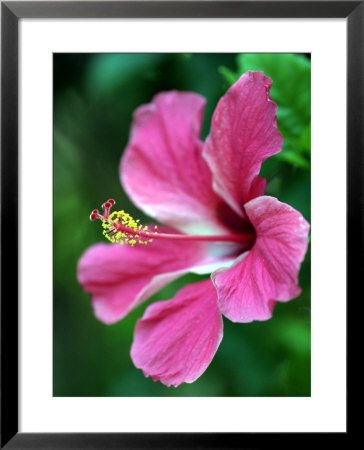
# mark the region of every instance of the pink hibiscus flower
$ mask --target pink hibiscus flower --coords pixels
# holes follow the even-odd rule
[[[174,91],[158,94],[151,103],[140,107],[135,112],[129,143],[122,158],[120,170],[122,183],[129,196],[142,211],[165,225],[156,231],[154,224],[144,227],[123,211],[110,214],[112,200],[103,205],[104,213],[92,212],[91,219],[100,218],[103,222],[105,236],[112,241],[131,245],[97,244],[88,249],[78,263],[78,279],[84,290],[92,294],[92,305],[97,318],[108,325],[119,320],[130,311],[166,284],[188,272],[211,273],[211,279],[185,286],[170,300],[158,302],[148,307],[142,319],[138,320],[130,355],[136,367],[142,369],[144,374],[169,386],[194,381],[206,370],[218,348],[223,332],[222,314],[235,323],[270,319],[277,301],[285,302],[299,296],[298,273],[307,248],[309,225],[298,211],[272,197],[264,195],[267,180],[258,176],[263,161],[281,150],[283,140],[276,123],[276,105],[268,96],[272,81],[261,72],[246,72],[220,100],[213,115],[210,134],[203,144],[200,135],[205,99],[198,94]]]

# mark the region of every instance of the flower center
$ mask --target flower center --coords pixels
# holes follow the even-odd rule
[[[255,237],[255,233],[245,233],[222,235],[192,235],[164,233],[159,233],[155,224],[154,231],[150,231],[148,226],[143,226],[139,220],[135,220],[127,213],[123,210],[110,213],[111,208],[115,204],[115,200],[110,199],[102,205],[103,215],[96,209],[91,212],[90,217],[92,221],[97,219],[101,220],[103,229],[103,234],[111,243],[118,243],[122,245],[127,244],[133,246],[136,244],[146,245],[156,239],[188,240],[217,242],[222,241],[246,243],[253,244]]]

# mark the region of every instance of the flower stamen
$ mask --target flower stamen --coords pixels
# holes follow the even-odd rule
[[[139,244],[145,245],[153,241],[148,230],[148,227],[140,224],[139,220],[135,220],[127,213],[123,210],[110,213],[112,206],[115,205],[115,200],[111,199],[101,205],[104,211],[103,215],[96,209],[91,212],[90,220],[101,220],[102,223],[103,233],[106,239],[113,243],[118,243],[122,245],[127,244],[133,246],[138,243]],[[157,232],[152,233],[157,235]]]
[[[127,213],[123,210],[110,213],[111,208],[115,203],[114,199],[110,199],[102,205],[104,212],[103,216],[96,209],[91,212],[90,219],[92,221],[97,219],[102,220],[103,234],[111,243],[118,243],[122,245],[127,244],[133,246],[136,244],[146,245],[156,239],[166,239],[190,241],[214,241],[243,242],[253,244],[255,237],[255,233],[233,234],[219,235],[215,236],[207,235],[190,235],[182,234],[160,233],[157,231],[157,225],[154,225],[154,231],[150,232],[148,226],[141,225],[139,219],[135,220]]]

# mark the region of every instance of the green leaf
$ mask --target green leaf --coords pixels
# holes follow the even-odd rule
[[[239,74],[238,74],[234,72],[230,69],[224,66],[220,66],[218,70],[221,75],[222,75],[226,82],[229,86],[235,83],[239,77]]]
[[[310,153],[311,147],[311,125],[309,124],[303,131],[301,135],[299,143],[301,146],[302,150],[306,152],[306,153]]]
[[[310,164],[308,160],[298,152],[291,150],[284,149],[282,152],[276,155],[277,159],[280,159],[293,165],[294,166],[304,169],[308,169],[310,168]]]

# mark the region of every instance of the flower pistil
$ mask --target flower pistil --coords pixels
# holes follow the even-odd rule
[[[131,215],[127,213],[123,210],[114,212],[110,214],[111,207],[115,204],[115,200],[110,199],[102,205],[104,212],[102,216],[97,209],[93,210],[90,215],[90,220],[98,219],[102,221],[103,235],[112,243],[128,244],[133,246],[137,243],[145,245],[157,238],[164,239],[198,241],[223,241],[253,244],[255,239],[255,233],[246,233],[219,235],[195,235],[164,233],[158,233],[156,224],[154,227],[154,232],[149,231],[149,227],[141,225],[139,219],[134,220]]]

